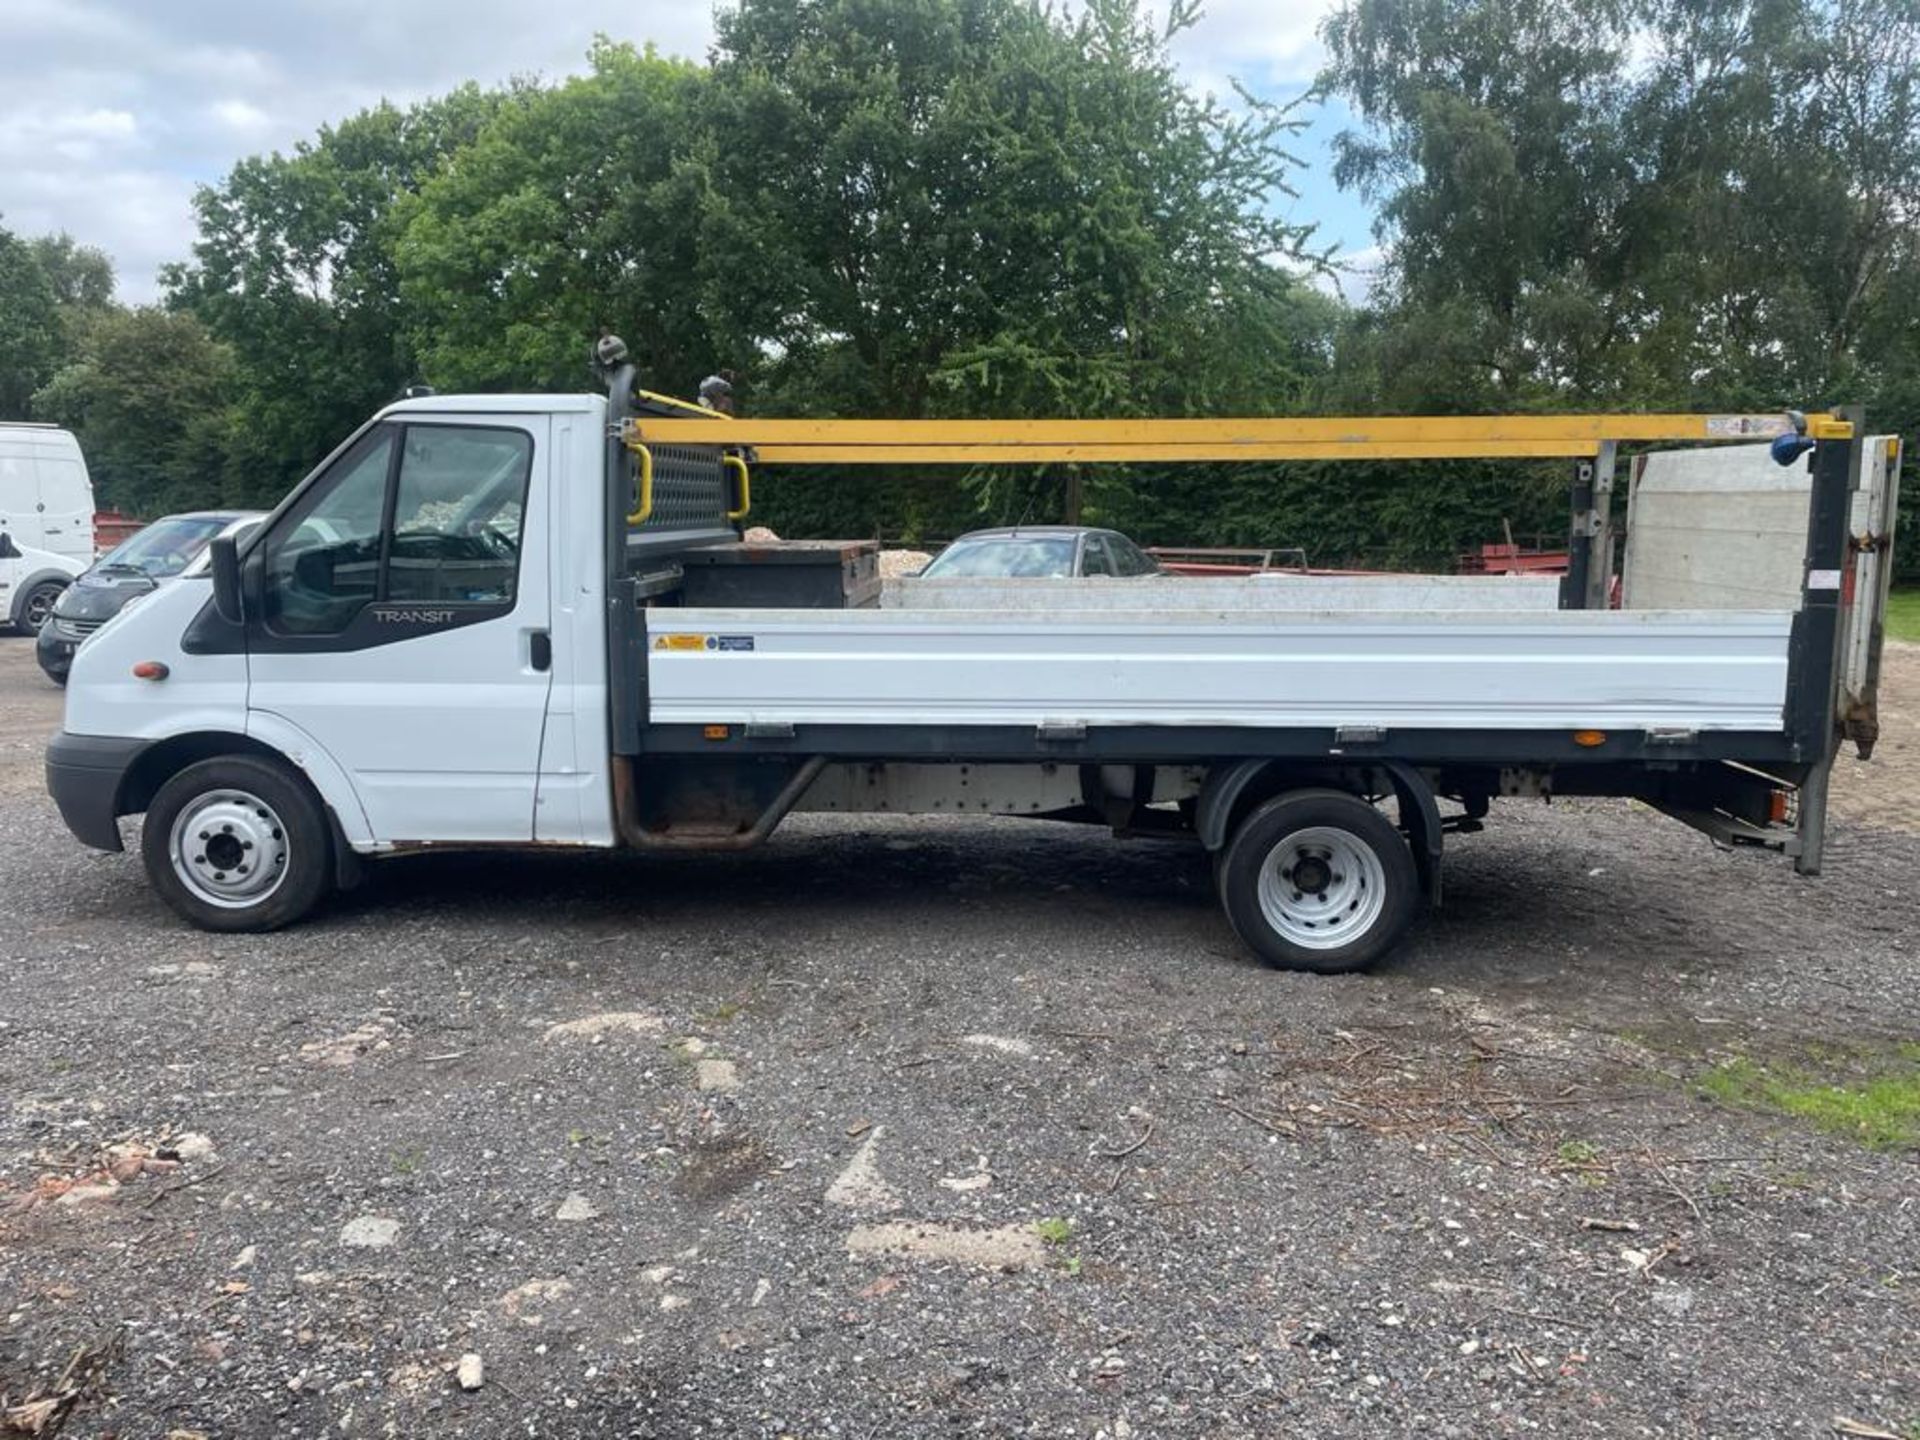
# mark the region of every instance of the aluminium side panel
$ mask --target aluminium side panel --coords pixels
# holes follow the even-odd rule
[[[649,719],[656,724],[967,726],[1345,726],[1509,730],[1588,728],[1781,731],[1792,617],[1780,613],[1314,614],[1281,617],[1244,611],[1022,615],[977,612],[684,610],[660,614],[649,636]]]

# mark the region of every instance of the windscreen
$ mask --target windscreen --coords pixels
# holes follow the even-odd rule
[[[229,522],[219,517],[177,517],[160,520],[144,528],[117,546],[97,563],[98,570],[134,570],[156,579],[178,577]]]
[[[927,578],[989,577],[1046,578],[1071,576],[1076,542],[1070,537],[1041,537],[1035,536],[955,541],[922,572]]]

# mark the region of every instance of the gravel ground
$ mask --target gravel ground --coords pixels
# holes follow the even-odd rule
[[[1197,859],[1178,849],[1022,821],[807,820],[760,853],[726,858],[432,857],[398,863],[297,931],[264,938],[208,938],[177,923],[147,891],[134,858],[83,851],[39,791],[39,743],[59,715],[21,640],[0,646],[0,1144],[0,1385],[15,1421],[86,1436],[725,1436],[1818,1435],[1843,1417],[1905,1437],[1920,1420],[1920,1163],[1772,1114],[1716,1106],[1690,1082],[1729,1054],[1866,1064],[1919,1034],[1920,836],[1840,818],[1827,878],[1808,883],[1777,860],[1720,854],[1676,824],[1620,804],[1506,807],[1449,853],[1448,907],[1378,974],[1334,980],[1264,972],[1237,952]]]

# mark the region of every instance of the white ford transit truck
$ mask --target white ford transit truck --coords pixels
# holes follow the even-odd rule
[[[1851,424],[1828,416],[1528,417],[1499,421],[846,422],[731,420],[651,398],[621,362],[605,395],[427,396],[389,405],[327,457],[250,536],[214,543],[209,575],[162,589],[91,636],[76,655],[47,783],[68,826],[88,846],[121,849],[120,818],[145,814],[140,844],[150,881],[184,918],[210,930],[266,930],[296,921],[375,858],[447,846],[735,850],[761,842],[794,810],[1001,814],[1079,821],[1206,847],[1230,924],[1251,952],[1273,965],[1335,973],[1372,963],[1439,897],[1443,839],[1479,829],[1497,797],[1630,795],[1729,844],[1774,849],[1817,871],[1827,770],[1848,720],[1839,674],[1858,589],[1849,523],[1863,455]],[[738,537],[753,465],[894,460],[1217,459],[1476,454],[1575,457],[1589,486],[1618,441],[1758,439],[1804,471],[1806,530],[1797,606],[1753,611],[1585,609],[1576,588],[1536,604],[1477,600],[1456,581],[1389,580],[1372,600],[1349,578],[1323,596],[1260,578],[1156,584],[1040,580],[1024,599],[991,581],[979,599],[876,604],[871,543],[746,544]]]

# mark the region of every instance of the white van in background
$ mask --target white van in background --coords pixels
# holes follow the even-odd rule
[[[94,499],[86,465],[75,436],[51,425],[0,421],[0,538],[0,624],[36,633],[69,581],[92,563]]]

